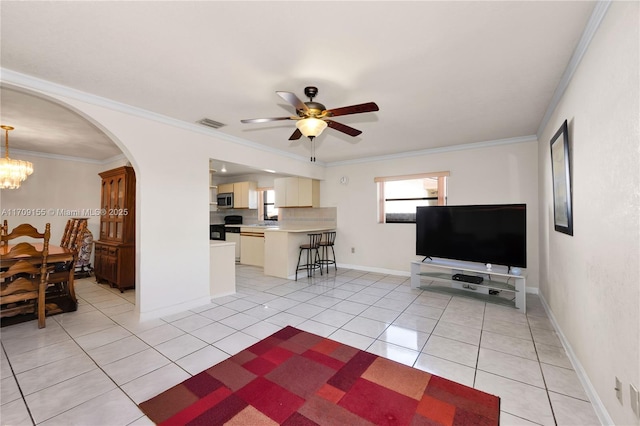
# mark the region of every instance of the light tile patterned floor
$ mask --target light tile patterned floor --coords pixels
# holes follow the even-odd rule
[[[153,424],[137,409],[137,404],[219,362],[288,324],[433,373],[501,397],[501,425],[598,425],[598,420],[537,296],[527,296],[527,316],[512,309],[464,298],[410,289],[408,278],[343,269],[297,282],[264,276],[258,268],[237,266],[237,294],[213,300],[211,304],[164,318],[140,323],[134,313],[134,291],[122,293],[88,279],[77,280],[79,311],[47,318],[47,328],[39,331],[34,321],[1,329],[1,423],[8,425],[138,425]]]

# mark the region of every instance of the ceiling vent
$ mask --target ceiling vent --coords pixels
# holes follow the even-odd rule
[[[211,128],[218,129],[225,126],[225,124],[206,118],[204,118],[196,122],[198,123]]]

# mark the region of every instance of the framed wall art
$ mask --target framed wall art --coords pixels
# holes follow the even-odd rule
[[[573,235],[573,221],[570,159],[570,151],[567,119],[566,119],[550,141],[552,170],[553,193],[554,205],[554,225],[556,231],[570,235]]]

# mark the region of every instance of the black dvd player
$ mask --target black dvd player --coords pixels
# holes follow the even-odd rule
[[[481,284],[483,281],[483,277],[470,275],[460,274],[453,274],[452,279],[456,281],[460,281],[473,284]]]

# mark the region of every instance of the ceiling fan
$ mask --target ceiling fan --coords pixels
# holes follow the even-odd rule
[[[302,136],[306,136],[311,140],[312,148],[311,161],[315,161],[315,157],[314,138],[320,135],[325,128],[328,127],[354,137],[362,133],[361,131],[330,119],[330,117],[378,111],[379,109],[376,103],[372,102],[349,106],[331,109],[327,109],[323,104],[313,101],[318,92],[317,87],[309,86],[304,89],[305,95],[309,98],[309,102],[302,102],[293,92],[277,91],[276,94],[295,107],[297,116],[268,118],[246,119],[241,120],[242,123],[261,123],[273,121],[288,120],[296,120],[296,126],[297,128],[288,140],[297,140]]]

